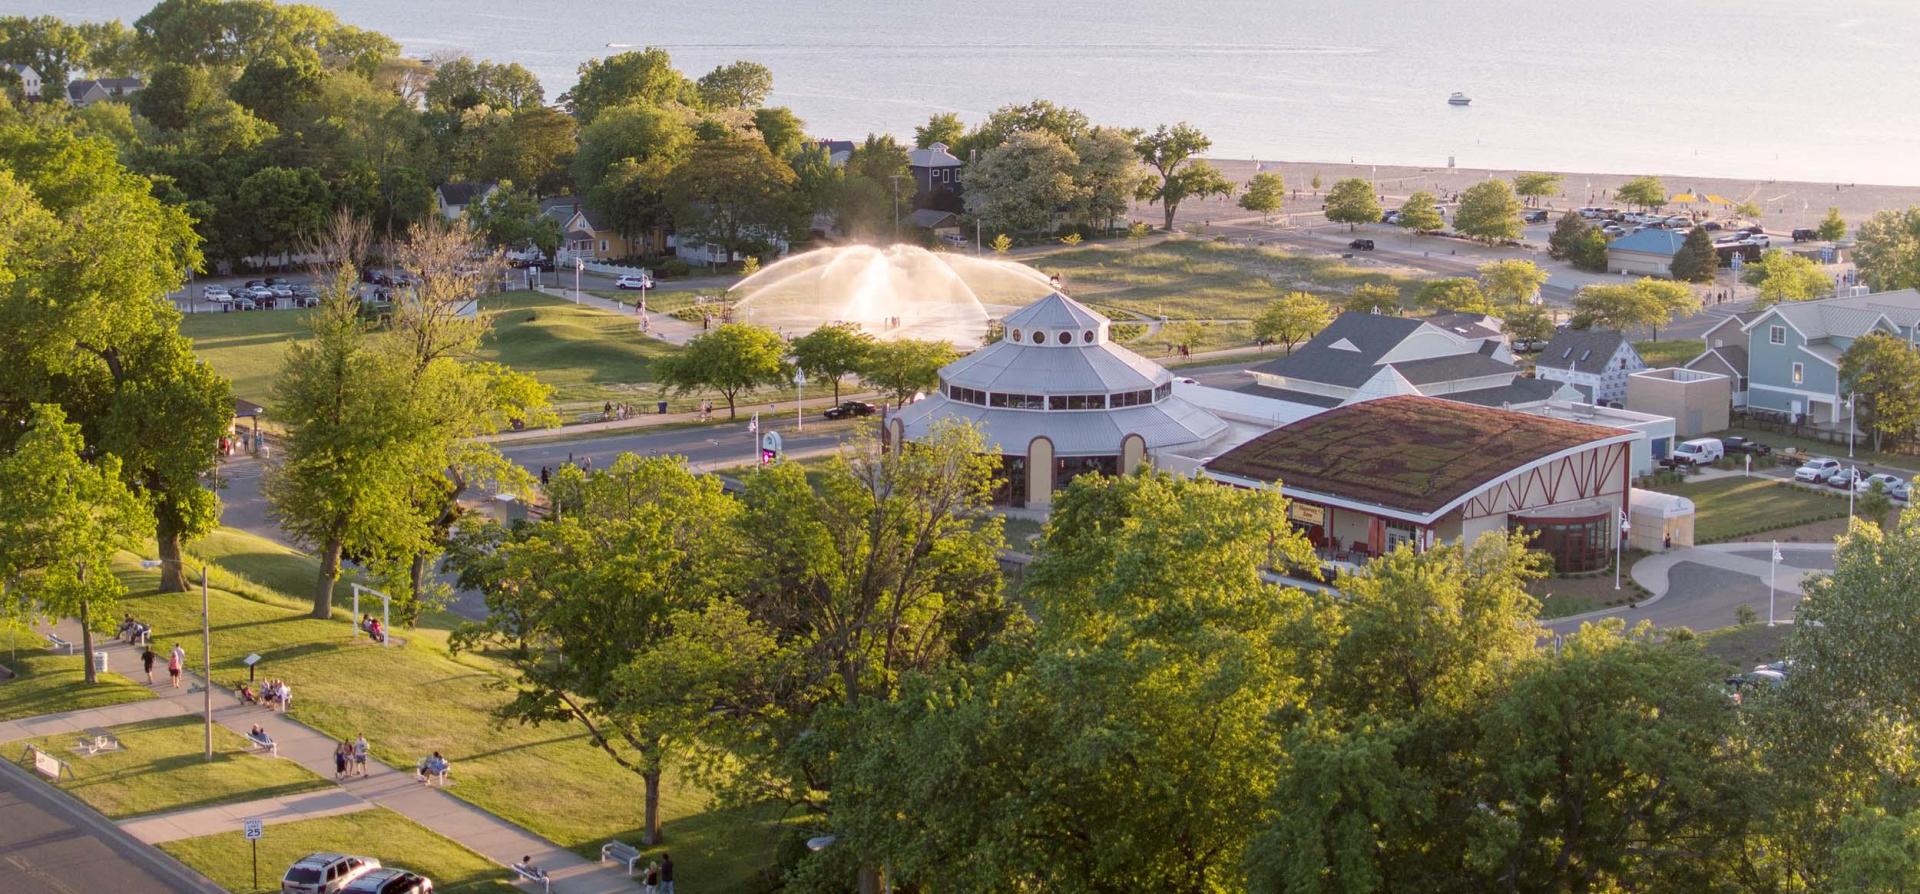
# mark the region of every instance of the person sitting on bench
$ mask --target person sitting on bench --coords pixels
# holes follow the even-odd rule
[[[547,876],[546,872],[532,863],[530,855],[526,855],[514,868],[525,877],[538,880],[544,880]]]
[[[277,745],[259,724],[254,724],[250,730],[247,736],[255,745],[273,755],[277,757]]]
[[[386,634],[384,628],[379,619],[375,618],[370,618],[368,622],[367,631],[374,642],[380,643],[384,643],[386,639]]]
[[[435,750],[430,757],[422,761],[418,769],[418,775],[424,784],[431,785],[437,780],[441,786],[445,786],[450,769],[450,765],[439,752]]]

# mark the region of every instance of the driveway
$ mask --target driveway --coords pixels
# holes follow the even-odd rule
[[[1684,626],[1700,632],[1736,625],[1739,606],[1746,605],[1763,621],[1769,617],[1769,602],[1776,620],[1790,624],[1807,576],[1832,570],[1833,544],[1780,544],[1782,560],[1776,567],[1768,562],[1770,542],[1738,542],[1677,549],[1643,558],[1630,569],[1633,580],[1652,594],[1637,605],[1581,614],[1547,622],[1546,626],[1558,633],[1575,632],[1582,624],[1608,617],[1620,617],[1630,626],[1645,620],[1662,627]]]

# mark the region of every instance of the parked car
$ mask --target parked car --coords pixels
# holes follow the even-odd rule
[[[1860,489],[1860,485],[1864,483],[1865,477],[1857,468],[1845,467],[1835,471],[1824,480],[1827,486],[1838,489],[1854,488],[1856,490]]]
[[[654,288],[654,282],[650,277],[643,274],[625,274],[618,277],[615,284],[617,289],[628,290],[642,290]]]
[[[1349,249],[1364,251],[1371,251],[1375,249],[1375,242],[1371,239],[1354,239],[1349,244]]]
[[[1791,233],[1791,237],[1794,242],[1816,241],[1818,237],[1817,231],[1811,228],[1794,228]]]
[[[259,309],[259,305],[254,299],[244,294],[231,295],[231,300],[227,302],[229,309],[242,311]]]
[[[379,868],[360,876],[341,889],[342,894],[431,894],[434,890],[432,881],[428,878],[409,871],[393,868]]]
[[[1795,470],[1794,475],[1795,480],[1810,483],[1817,483],[1825,480],[1841,469],[1841,464],[1837,460],[1829,458],[1812,458]]]
[[[1740,436],[1729,436],[1721,440],[1725,451],[1728,455],[1737,454],[1747,454],[1755,456],[1767,456],[1772,452],[1772,448],[1768,445]]]
[[[1888,495],[1893,499],[1904,502],[1910,502],[1910,483],[1905,481],[1901,481],[1888,488]]]
[[[1521,218],[1528,223],[1545,223],[1548,219],[1548,212],[1545,210],[1531,210],[1523,213]]]
[[[1724,457],[1725,449],[1721,441],[1714,438],[1703,438],[1685,441],[1675,447],[1672,454],[1675,461],[1697,466],[1710,464]]]
[[[1723,229],[1723,225],[1715,221],[1707,221],[1700,224],[1700,228],[1712,232],[1716,232]]]
[[[1898,476],[1886,473],[1876,473],[1860,479],[1855,486],[1856,490],[1864,493],[1872,490],[1877,484],[1881,491],[1891,497],[1895,487],[1904,486],[1906,482]]]
[[[1741,674],[1737,674],[1726,679],[1726,685],[1736,693],[1749,688],[1778,688],[1786,683],[1786,675],[1780,671],[1769,669],[1757,669]]]
[[[848,401],[826,410],[824,414],[825,418],[832,420],[871,416],[879,409],[874,404],[857,401]]]
[[[1750,234],[1745,241],[1762,248],[1770,247],[1770,237],[1766,234],[1760,233],[1758,234]]]
[[[284,874],[281,884],[281,894],[338,894],[346,889],[348,883],[382,867],[377,859],[328,852],[309,854],[295,862]]]
[[[1381,220],[1382,223],[1393,224],[1397,223],[1401,213],[1400,210],[1390,209],[1383,212]]]

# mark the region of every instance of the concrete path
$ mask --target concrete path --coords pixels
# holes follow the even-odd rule
[[[1668,551],[1643,558],[1630,569],[1631,578],[1651,595],[1637,604],[1550,620],[1546,626],[1559,633],[1576,631],[1582,623],[1608,617],[1621,617],[1630,626],[1646,619],[1660,626],[1685,626],[1702,631],[1734,624],[1739,604],[1753,605],[1760,618],[1767,617],[1770,576],[1774,587],[1772,599],[1777,620],[1790,621],[1808,576],[1830,568],[1833,544],[1780,543],[1783,560],[1776,567],[1765,558],[1772,544],[1764,541],[1714,544]]]
[[[282,797],[227,804],[170,813],[145,816],[123,821],[121,828],[146,843],[152,844],[241,830],[244,820],[255,819],[271,824],[356,812],[374,808],[374,804],[349,791],[335,788]]]
[[[370,759],[365,777],[350,778],[330,793],[391,810],[502,865],[502,876],[510,875],[504,867],[529,856],[552,877],[552,890],[561,894],[612,894],[636,889],[624,870],[588,861],[535,834],[417,780],[411,767],[400,770]],[[242,736],[259,723],[277,743],[280,759],[293,760],[324,778],[333,778],[334,739],[283,714],[260,707],[243,705],[232,691],[216,685],[213,690],[213,720]],[[38,718],[53,733],[165,716],[200,715],[204,705],[199,674],[188,673],[178,690],[162,682],[156,686],[157,699]],[[186,836],[239,828],[239,818],[215,811],[253,806],[243,804],[138,820],[150,834],[169,834],[168,826],[180,827]],[[253,803],[277,802],[283,812],[275,817],[281,822],[347,812],[351,801],[300,796]],[[138,653],[132,646],[109,639],[95,646],[108,652],[110,668],[138,668]],[[78,623],[64,619],[53,629],[71,641],[79,641]],[[201,666],[197,642],[182,642],[189,652],[188,668]],[[452,767],[450,787],[458,788],[460,766]],[[302,692],[295,686],[293,701],[298,705]],[[299,807],[319,811],[301,814]]]
[[[603,297],[584,290],[576,293],[574,289],[540,286],[537,291],[548,296],[633,318],[636,331],[640,325],[640,317],[635,306]],[[647,316],[646,334],[665,342],[683,345],[706,330],[700,326],[677,319],[665,313],[650,312]]]
[[[113,726],[178,716],[183,709],[166,699],[145,699],[131,702],[0,722],[0,743],[24,739],[75,733],[89,728]],[[138,666],[138,655],[125,646],[134,667]]]

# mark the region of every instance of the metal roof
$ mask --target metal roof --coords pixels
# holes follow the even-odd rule
[[[895,414],[908,440],[923,439],[936,421],[954,419],[971,422],[981,430],[987,441],[1005,453],[1024,456],[1035,437],[1048,437],[1057,456],[1118,455],[1125,436],[1139,433],[1149,451],[1209,441],[1227,430],[1227,423],[1178,396],[1169,397],[1153,404],[1113,410],[1045,411],[986,407],[952,400],[937,394],[903,408]]]
[[[1685,239],[1684,235],[1672,230],[1649,227],[1616,240],[1608,246],[1608,251],[1619,251],[1634,252],[1671,257],[1677,254]]]
[[[1109,319],[1059,292],[1054,292],[1004,317],[1003,324],[1009,331],[1013,329],[1083,330],[1096,329]]]
[[[911,167],[934,168],[959,167],[964,163],[949,152],[948,146],[943,143],[935,143],[924,149],[917,148],[908,151],[909,164]]]
[[[947,383],[988,391],[1030,394],[1105,394],[1145,389],[1172,381],[1172,375],[1163,368],[1120,346],[1105,341],[1067,346],[1039,346],[1002,340],[976,351],[942,369],[940,378]],[[1060,330],[1074,332],[1076,343],[1082,330]]]

